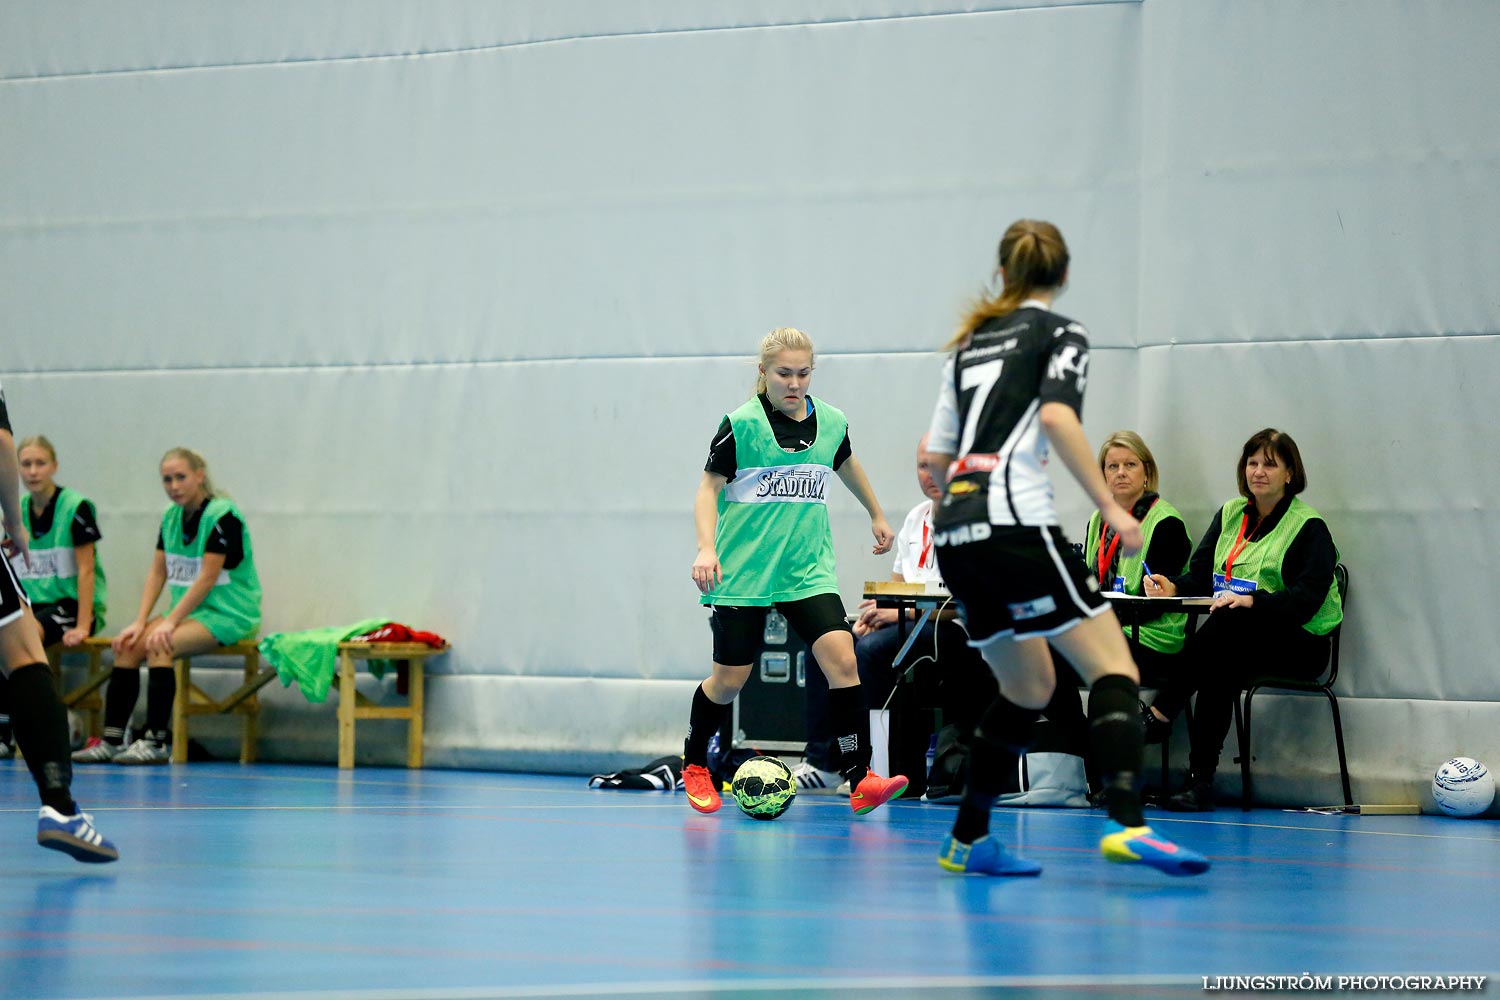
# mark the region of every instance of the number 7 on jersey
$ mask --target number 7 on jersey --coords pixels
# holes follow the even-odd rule
[[[967,407],[958,455],[962,456],[969,453],[976,435],[979,421],[990,393],[1000,377],[1005,359],[997,359],[961,369],[959,389],[961,393],[973,392]]]

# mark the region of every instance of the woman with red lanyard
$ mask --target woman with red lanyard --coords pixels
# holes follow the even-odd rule
[[[1157,596],[1159,591],[1145,592],[1147,566],[1174,576],[1186,571],[1192,544],[1184,518],[1172,504],[1159,496],[1159,469],[1150,449],[1135,431],[1119,430],[1104,440],[1099,452],[1099,467],[1114,499],[1141,523],[1145,548],[1139,553],[1124,555],[1118,535],[1096,510],[1087,525],[1084,555],[1102,590],[1141,596]],[[1177,676],[1180,651],[1185,641],[1187,614],[1176,613],[1141,622],[1138,629],[1125,628],[1143,685],[1159,689],[1152,708],[1142,707],[1146,743],[1162,742],[1170,733],[1171,721],[1186,704],[1191,691]]]
[[[1186,573],[1176,577],[1152,575],[1148,595],[1214,596],[1211,612],[1183,647],[1183,674],[1199,687],[1191,729],[1191,775],[1186,789],[1166,802],[1173,811],[1213,811],[1213,778],[1235,703],[1249,675],[1271,669],[1281,676],[1314,678],[1326,667],[1330,653],[1330,634],[1343,618],[1334,572],[1339,555],[1328,528],[1318,512],[1297,497],[1308,483],[1298,448],[1289,435],[1269,427],[1256,433],[1243,446],[1237,471],[1240,495],[1224,504],[1194,551]]]

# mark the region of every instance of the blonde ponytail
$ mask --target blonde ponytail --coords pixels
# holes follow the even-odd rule
[[[944,351],[952,351],[962,346],[979,327],[989,320],[1015,311],[1023,301],[1037,291],[1057,288],[1065,279],[1070,258],[1066,244],[1058,228],[1049,222],[1023,219],[1011,224],[1001,239],[997,252],[998,266],[1004,274],[1003,288],[999,296],[982,296],[971,304],[963,321],[944,347]]]

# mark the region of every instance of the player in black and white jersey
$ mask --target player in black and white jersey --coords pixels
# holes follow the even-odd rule
[[[109,862],[118,859],[117,848],[94,829],[91,817],[80,809],[70,795],[71,776],[70,745],[66,709],[56,691],[41,642],[40,632],[24,591],[8,561],[13,554],[25,562],[29,559],[28,540],[19,499],[16,453],[3,393],[0,387],[0,507],[5,535],[4,558],[0,558],[0,668],[9,678],[13,732],[42,798],[37,837],[40,845],[63,851],[83,862]]]
[[[1067,279],[1069,256],[1062,236],[1052,224],[1022,219],[1007,230],[998,246],[1002,293],[977,302],[953,339],[929,435],[928,469],[947,487],[934,515],[934,538],[942,577],[960,603],[971,644],[979,649],[999,681],[1000,695],[980,720],[971,750],[969,787],[938,862],[946,870],[993,875],[1036,875],[1041,866],[1011,853],[988,835],[990,811],[1001,788],[999,778],[1029,746],[1036,721],[1054,693],[1056,678],[1047,643],[1055,644],[1089,685],[1090,748],[1100,768],[1110,818],[1100,848],[1110,861],[1146,864],[1177,876],[1206,871],[1208,860],[1159,836],[1144,821],[1137,782],[1142,750],[1137,671],[1118,621],[1098,591],[1097,581],[1062,535],[1045,469],[1050,447],[1087,491],[1128,552],[1142,547],[1141,525],[1112,498],[1079,422],[1089,360],[1087,335],[1082,325],[1051,311],[1052,301]]]

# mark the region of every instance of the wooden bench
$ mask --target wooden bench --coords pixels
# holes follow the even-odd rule
[[[62,686],[61,660],[63,656],[78,653],[86,657],[86,671],[83,681],[75,687],[62,691],[62,697],[66,706],[82,713],[86,720],[86,734],[91,737],[99,737],[102,733],[103,701],[98,691],[108,679],[111,671],[103,666],[102,654],[111,648],[111,639],[103,636],[90,636],[77,647],[64,647],[59,643],[47,648],[48,661],[61,690]]]
[[[339,644],[338,760],[340,769],[354,768],[355,724],[358,719],[395,719],[408,721],[407,766],[413,768],[423,767],[423,738],[424,664],[427,658],[447,652],[448,646],[436,648],[420,643],[343,642]],[[173,707],[173,763],[187,761],[190,717],[198,715],[238,713],[243,718],[240,762],[249,764],[256,759],[260,689],[278,676],[274,668],[261,668],[257,642],[246,640],[195,656],[244,657],[244,684],[226,696],[215,700],[191,682],[191,657],[174,659],[177,689]],[[65,704],[86,714],[88,736],[101,736],[103,702],[98,690],[108,681],[113,667],[105,667],[102,654],[112,646],[110,638],[94,635],[72,650],[57,645],[48,649],[49,663],[57,674],[62,656],[77,651],[87,658],[85,679],[62,696]],[[393,706],[377,706],[354,688],[358,663],[376,659],[408,662],[408,704]]]
[[[175,659],[173,666],[177,684],[172,717],[173,739],[172,761],[181,763],[187,760],[189,720],[194,715],[238,713],[244,716],[240,762],[249,763],[255,760],[258,736],[259,690],[277,676],[273,668],[260,669],[257,643],[253,640],[242,640],[195,656],[244,657],[245,684],[222,699],[214,699],[191,682],[191,657]],[[87,658],[86,673],[82,683],[62,693],[64,704],[86,716],[86,733],[91,737],[101,737],[103,701],[98,691],[109,679],[113,669],[103,666],[103,653],[111,648],[111,638],[93,635],[73,650],[56,644],[48,649],[49,663],[60,679],[60,657],[77,651]]]
[[[338,767],[346,771],[354,767],[355,741],[355,722],[360,719],[398,719],[408,721],[407,767],[420,769],[423,765],[423,708],[425,659],[448,651],[449,646],[435,647],[420,643],[365,642],[342,642],[338,644],[339,657],[338,676],[339,703],[338,708]],[[356,690],[356,671],[359,661],[382,660],[403,660],[409,663],[407,705],[378,706]]]
[[[261,668],[257,640],[248,639],[189,657],[175,657],[173,664],[176,681],[176,694],[173,705],[172,724],[173,733],[172,758],[173,763],[184,763],[188,760],[189,721],[192,716],[235,713],[242,716],[241,763],[253,763],[256,758],[259,712],[258,691],[277,676],[277,671],[272,667]],[[224,698],[214,699],[191,682],[191,659],[205,656],[244,657],[244,683]]]

